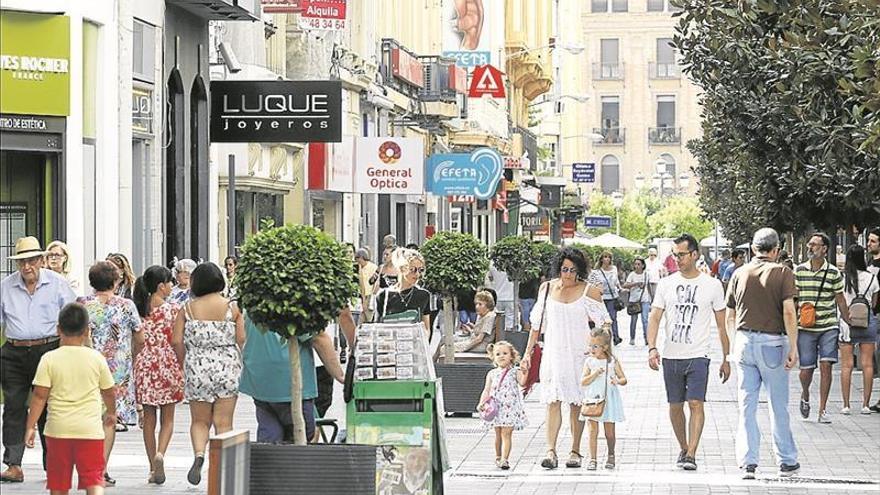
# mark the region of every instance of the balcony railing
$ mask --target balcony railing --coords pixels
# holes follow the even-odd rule
[[[593,132],[601,135],[603,139],[594,143],[597,145],[622,145],[625,141],[625,129],[620,127],[607,127],[605,128],[593,128]]]
[[[671,144],[676,145],[681,143],[681,127],[649,127],[648,132],[648,138],[649,144],[658,145],[667,145]]]
[[[649,77],[652,79],[680,79],[681,71],[677,63],[663,63],[649,62]]]
[[[622,80],[624,76],[624,65],[621,63],[593,63],[593,80]]]

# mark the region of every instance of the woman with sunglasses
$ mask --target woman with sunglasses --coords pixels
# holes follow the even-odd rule
[[[430,340],[430,320],[429,309],[431,293],[417,285],[425,270],[425,261],[421,254],[415,250],[404,248],[396,248],[391,255],[391,261],[399,274],[397,282],[388,288],[382,290],[377,296],[374,317],[375,322],[423,322]]]
[[[589,272],[587,260],[582,252],[569,246],[560,251],[554,263],[554,272],[559,276],[540,286],[536,304],[530,315],[531,330],[521,367],[527,371],[531,365],[531,354],[540,334],[544,335],[543,356],[540,363],[540,402],[546,405],[547,437],[547,454],[540,465],[548,470],[558,467],[557,441],[562,422],[563,405],[567,405],[573,444],[565,467],[580,468],[583,457],[580,453],[580,445],[585,423],[580,418],[580,408],[583,397],[581,382],[582,372],[587,353],[591,326],[600,326],[611,320],[602,301],[602,291],[600,286],[587,283]]]

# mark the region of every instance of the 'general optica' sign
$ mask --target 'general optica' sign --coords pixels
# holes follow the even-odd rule
[[[439,196],[462,195],[473,195],[478,199],[486,200],[494,197],[498,184],[503,172],[503,161],[501,156],[496,150],[489,148],[480,148],[469,154],[437,154],[429,157],[427,172],[427,188],[429,192]]]

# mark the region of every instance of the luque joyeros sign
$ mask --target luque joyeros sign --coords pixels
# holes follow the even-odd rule
[[[420,138],[372,137],[369,138],[358,138],[355,142],[355,168],[353,192],[362,193],[407,194],[424,194],[424,144]]]
[[[341,118],[341,81],[211,81],[211,142],[340,142],[342,137]]]
[[[429,192],[439,196],[462,195],[474,195],[477,199],[486,200],[494,197],[503,172],[503,160],[501,156],[496,150],[489,148],[480,148],[469,154],[436,154],[429,157],[427,172],[427,188]]]

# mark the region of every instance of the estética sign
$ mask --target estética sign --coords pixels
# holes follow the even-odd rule
[[[480,148],[469,154],[436,154],[429,157],[427,172],[427,188],[429,192],[439,196],[462,195],[472,195],[481,200],[486,200],[494,197],[503,172],[503,160],[501,156],[496,150],[489,148]]]
[[[424,144],[421,138],[381,137],[362,137],[355,140],[355,169],[353,180],[353,192],[362,193],[407,194],[419,195],[424,193]]]
[[[342,137],[341,120],[341,81],[211,81],[211,142],[340,142]]]

